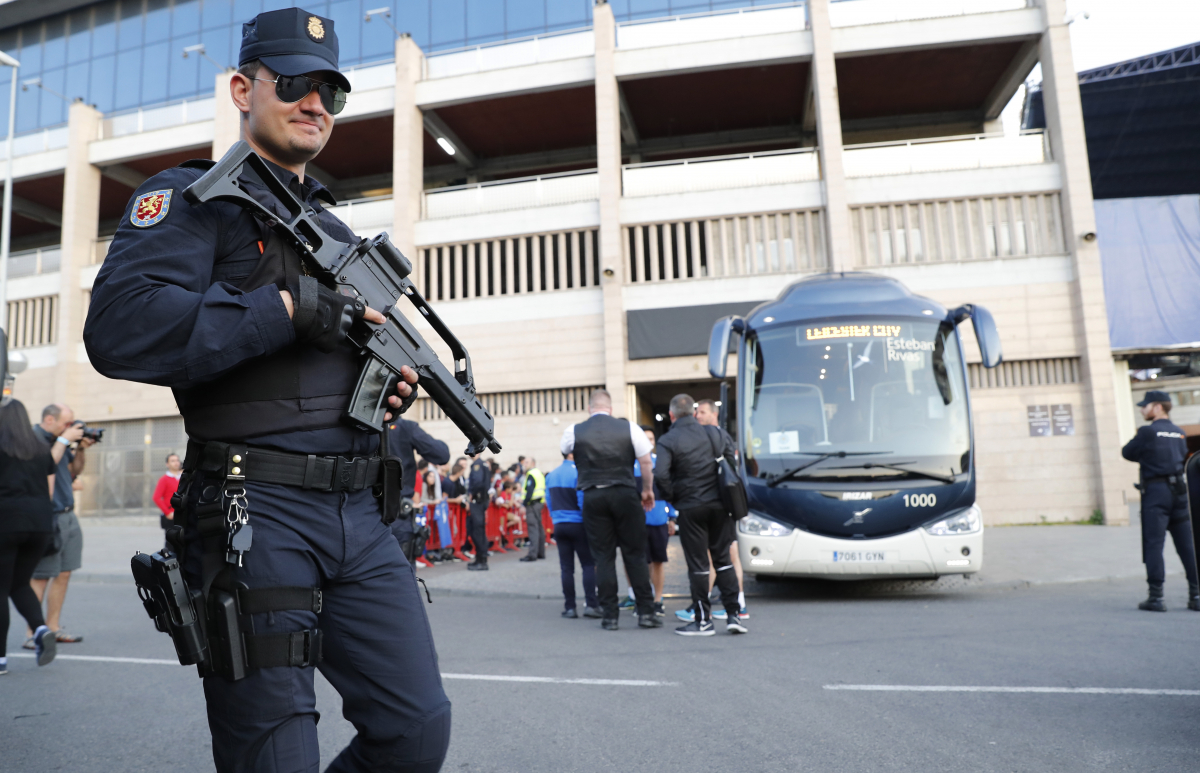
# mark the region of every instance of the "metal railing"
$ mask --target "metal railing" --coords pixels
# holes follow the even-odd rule
[[[10,253],[8,265],[8,275],[10,279],[56,272],[60,269],[62,251],[60,245]]]
[[[101,123],[101,139],[107,139],[214,119],[215,97],[204,97],[149,107],[141,107],[127,111],[106,115]]]
[[[441,301],[537,293],[596,286],[600,284],[598,228],[583,229],[420,247],[412,278],[428,300]]]
[[[1055,192],[959,199],[851,207],[851,218],[856,266],[865,267],[885,265],[976,260],[995,258],[1044,256],[1065,254],[1060,195]]]
[[[6,325],[9,346],[14,349],[19,349],[56,344],[58,295],[50,295],[39,297],[21,299],[7,302]]]
[[[441,188],[424,192],[422,200],[422,219],[431,220],[595,200],[599,198],[598,176],[596,170],[582,170],[531,177],[526,177]]]
[[[629,272],[626,281],[630,284],[718,277],[795,273],[822,269],[828,265],[825,234],[820,210],[806,210],[627,226],[622,229],[622,245]]]
[[[626,50],[784,32],[793,32],[807,29],[807,16],[804,10],[804,2],[787,2],[642,19],[617,22],[617,48]]]
[[[1033,6],[1037,0],[922,0],[916,3],[902,2],[895,0],[836,0],[830,4],[829,16],[832,27],[843,27],[970,15],[1020,9]]]
[[[1041,129],[1022,132],[1019,136],[1007,136],[1001,133],[991,133],[845,146],[844,165],[846,178],[855,178],[1039,164],[1049,160],[1048,135]]]
[[[433,79],[544,62],[586,57],[594,54],[594,34],[591,27],[585,27],[496,41],[452,50],[431,53],[424,60],[423,79]]]
[[[820,171],[817,155],[812,148],[719,156],[624,165],[622,169],[623,195],[628,197],[649,196],[695,191],[752,187],[820,180]]]

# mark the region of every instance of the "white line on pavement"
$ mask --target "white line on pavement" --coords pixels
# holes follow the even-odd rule
[[[56,660],[69,660],[124,663],[162,665],[179,665],[178,660],[101,656],[71,655],[57,655]],[[22,653],[14,653],[8,657],[29,658],[35,658],[36,654]]]
[[[660,681],[644,680],[571,678],[470,674],[458,674],[442,673],[444,679],[542,683],[617,686],[651,687],[658,686],[677,686],[677,683]]]
[[[660,681],[642,680],[571,678],[474,674],[455,674],[445,673],[441,676],[446,679],[492,681],[589,685],[651,687],[658,686],[676,686],[677,683]],[[101,656],[71,655],[57,655],[56,660],[66,660],[161,665],[179,665],[178,660]],[[35,654],[23,653],[14,653],[9,657],[20,658],[34,658]]]
[[[963,692],[986,693],[1023,693],[1129,695],[1184,696],[1200,696],[1200,690],[1084,687],[1077,688],[1024,686],[952,686],[930,685],[846,685],[824,685],[824,690],[888,692]]]

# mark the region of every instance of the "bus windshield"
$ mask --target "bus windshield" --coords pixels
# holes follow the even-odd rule
[[[825,459],[794,475],[795,479],[893,479],[925,473],[948,476],[965,472],[969,464],[970,436],[961,354],[952,324],[924,319],[861,319],[833,318],[772,327],[746,336],[741,378],[741,432],[748,474],[772,478],[828,454],[846,457]]]

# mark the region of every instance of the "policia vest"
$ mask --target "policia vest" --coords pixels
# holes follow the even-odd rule
[[[362,354],[352,345],[344,340],[333,353],[323,353],[298,341],[273,354],[242,363],[216,380],[188,388],[173,390],[188,436],[195,440],[246,440],[265,435],[340,426],[361,369]],[[269,285],[294,291],[304,270],[299,256],[263,223],[259,223],[263,235],[261,258],[250,274],[237,285],[246,292]],[[264,206],[285,219],[288,213],[248,168],[242,175],[246,191]],[[210,169],[216,162],[198,160],[185,162],[184,167]]]

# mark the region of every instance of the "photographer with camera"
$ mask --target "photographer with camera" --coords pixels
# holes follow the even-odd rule
[[[100,439],[95,431],[89,431],[84,423],[76,420],[73,409],[58,403],[46,406],[42,411],[41,424],[34,427],[34,431],[50,446],[50,453],[56,464],[56,472],[53,496],[53,509],[62,546],[58,551],[44,557],[34,569],[32,585],[39,601],[46,601],[46,622],[59,643],[83,642],[83,636],[69,633],[61,628],[60,617],[72,572],[82,566],[83,535],[74,507],[73,480],[82,473],[86,462],[86,449]],[[34,650],[33,632],[29,630],[24,648]]]

